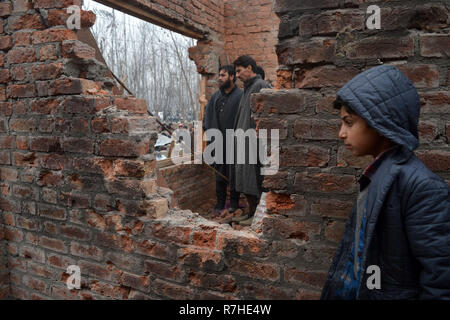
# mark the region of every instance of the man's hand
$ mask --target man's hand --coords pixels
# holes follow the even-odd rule
[[[203,105],[207,104],[208,100],[207,100],[205,95],[202,95],[199,99],[200,104]]]

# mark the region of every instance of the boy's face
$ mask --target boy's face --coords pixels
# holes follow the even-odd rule
[[[371,155],[375,157],[379,154],[380,149],[383,144],[383,137],[378,134],[376,130],[368,126],[365,120],[355,114],[351,114],[346,111],[344,107],[341,107],[341,118],[342,122],[338,137],[343,140],[347,149],[351,151],[354,156],[362,156]]]

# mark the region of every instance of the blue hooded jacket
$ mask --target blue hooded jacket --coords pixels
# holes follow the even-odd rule
[[[412,152],[418,147],[418,123],[420,112],[420,101],[417,91],[409,79],[399,70],[392,66],[379,66],[363,72],[350,81],[338,91],[337,96],[349,104],[350,108],[381,134],[396,143],[398,147],[383,160],[373,177],[368,189],[364,247],[361,258],[362,277],[357,292],[356,299],[450,299],[450,187],[439,177],[428,169]],[[332,263],[322,293],[321,299],[341,299],[337,293],[342,286],[342,279],[354,239],[356,212],[355,206],[346,225],[343,237]],[[378,266],[380,271],[381,289],[373,289],[367,285],[367,280],[372,277],[373,271],[366,273],[369,266]]]

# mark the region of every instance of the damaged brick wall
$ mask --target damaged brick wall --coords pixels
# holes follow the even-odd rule
[[[450,68],[449,3],[444,1],[372,1],[381,7],[381,30],[367,30],[365,25],[367,1],[299,1],[277,0],[274,7],[281,20],[277,51],[280,64],[277,85],[280,91],[266,91],[252,97],[252,106],[259,128],[280,129],[280,172],[276,175],[265,179],[264,186],[271,190],[266,199],[267,215],[272,221],[268,224],[288,238],[293,236],[303,240],[311,246],[313,254],[333,253],[341,238],[346,221],[356,196],[357,178],[371,158],[354,158],[337,138],[340,124],[338,112],[331,107],[337,90],[359,72],[381,63],[396,65],[410,78],[418,89],[422,102],[419,128],[421,146],[416,152],[426,165],[450,184],[450,138],[449,134],[450,116]],[[326,271],[330,266],[325,259],[321,265],[313,265],[309,262],[293,264],[294,275],[290,278],[304,282],[313,276],[300,270]],[[318,273],[314,278],[320,286],[324,280],[325,273]],[[296,246],[299,256],[304,256],[300,247]],[[290,277],[286,272],[285,279]]]

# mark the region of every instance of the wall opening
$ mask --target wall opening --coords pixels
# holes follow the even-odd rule
[[[210,213],[215,204],[215,176],[211,167],[204,165],[177,165],[170,159],[176,149],[177,139],[172,137],[172,133],[181,128],[193,133],[195,121],[201,121],[203,112],[200,102],[200,95],[205,95],[205,85],[194,61],[190,59],[188,49],[197,46],[197,40],[165,28],[142,20],[140,15],[134,16],[130,15],[120,6],[106,6],[96,1],[84,1],[84,10],[92,10],[97,16],[96,23],[89,29],[92,35],[86,34],[86,38],[91,38],[90,45],[97,47],[97,59],[103,62],[107,65],[112,76],[117,80],[118,84],[115,90],[118,95],[131,96],[145,100],[149,113],[155,117],[159,123],[158,130],[158,139],[155,145],[155,150],[158,172],[158,186],[171,194],[171,208],[188,209],[206,216]]]

